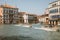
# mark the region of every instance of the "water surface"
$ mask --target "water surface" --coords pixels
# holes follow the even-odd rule
[[[32,28],[22,27],[22,24],[21,26],[9,25],[0,25],[0,36],[6,37],[5,38],[5,40],[9,40],[7,39],[13,40],[13,36],[14,38],[14,40],[16,39],[16,40],[20,39],[18,40],[60,40],[60,32],[55,32],[51,31],[50,33],[50,31],[46,31],[38,29],[34,29],[34,27],[39,27],[43,26],[39,24],[37,25],[33,25],[33,27]]]

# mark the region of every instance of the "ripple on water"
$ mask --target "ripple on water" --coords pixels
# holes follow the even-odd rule
[[[4,26],[0,26],[4,28],[0,29],[0,35],[4,33],[6,35],[4,36],[8,36],[10,37],[2,37],[2,40],[16,40],[14,39],[21,40],[60,40],[60,33],[58,32],[49,32],[42,30],[35,29],[31,28],[27,28],[18,26],[10,25],[2,25]],[[18,35],[23,35],[21,36],[17,36]],[[16,36],[12,36],[15,35],[16,35]]]
[[[0,40],[37,40],[32,38],[33,37],[23,36],[11,36],[7,37],[0,37]]]

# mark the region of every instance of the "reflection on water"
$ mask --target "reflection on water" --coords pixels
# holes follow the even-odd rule
[[[22,27],[22,24],[21,26],[9,25],[0,25],[0,36],[3,36],[1,37],[2,39],[3,40],[60,40],[60,32],[52,32],[41,30],[37,29],[29,28]],[[35,27],[37,26],[38,27],[42,25],[37,25]],[[33,26],[34,28],[34,25]]]

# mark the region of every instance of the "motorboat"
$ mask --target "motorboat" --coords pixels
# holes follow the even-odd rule
[[[22,27],[26,27],[31,28],[33,26],[29,24],[23,24]]]
[[[21,26],[23,24],[16,24],[13,26]]]

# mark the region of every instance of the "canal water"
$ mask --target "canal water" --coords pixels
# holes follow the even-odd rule
[[[34,29],[34,27],[42,27],[43,25],[38,24],[34,25],[33,23],[32,28],[27,27],[23,27],[23,25],[18,26],[14,25],[0,25],[0,36],[1,40],[60,40],[60,32],[49,31],[45,31],[40,29]]]

